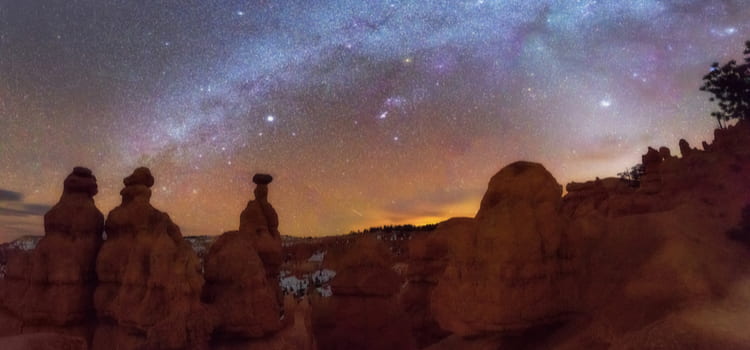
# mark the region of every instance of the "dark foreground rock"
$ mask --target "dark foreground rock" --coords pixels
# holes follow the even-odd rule
[[[199,259],[190,246],[182,237],[178,226],[172,222],[168,215],[154,208],[150,203],[151,192],[150,187],[155,182],[147,168],[139,168],[124,180],[125,187],[121,192],[123,203],[109,213],[106,223],[107,240],[102,246],[96,265],[99,282],[95,295],[95,306],[99,320],[93,342],[93,349],[105,349],[116,343],[119,349],[203,349],[207,347],[213,325],[213,321],[207,309],[200,301],[204,280],[201,274]]]
[[[93,293],[97,283],[95,271],[95,260],[101,246],[104,223],[103,215],[95,206],[93,197],[97,192],[97,181],[89,169],[78,167],[64,180],[62,198],[44,216],[45,235],[32,250],[19,252],[8,258],[5,278],[0,281],[0,333],[5,335],[45,331],[50,331],[90,338],[96,322],[93,305]]]

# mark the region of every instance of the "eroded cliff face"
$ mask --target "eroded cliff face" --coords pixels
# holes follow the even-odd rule
[[[97,281],[95,271],[95,260],[102,242],[104,217],[94,204],[93,196],[97,193],[97,181],[89,169],[78,167],[64,180],[63,193],[58,203],[47,212],[44,218],[45,236],[40,240],[35,249],[28,252],[22,251],[9,258],[5,278],[0,281],[0,335],[6,335],[47,331],[69,334],[90,338],[95,321],[92,298]]]
[[[102,246],[96,262],[96,270],[99,280],[94,300],[99,321],[93,341],[92,349],[105,349],[116,343],[119,349],[151,348],[156,349],[201,349],[207,347],[213,323],[205,306],[200,303],[200,297],[204,282],[197,256],[187,242],[183,240],[178,226],[172,222],[168,215],[150,205],[151,189],[155,179],[147,168],[138,168],[129,176],[124,179],[125,188],[121,191],[122,204],[111,211],[105,223],[107,239]]]
[[[643,158],[645,172],[638,187],[619,179],[605,179],[567,185],[568,194],[561,200],[556,182],[538,165],[517,162],[503,169],[492,179],[473,224],[477,227],[459,246],[469,247],[464,253],[456,248],[428,301],[440,326],[454,334],[433,345],[430,349],[471,348],[579,349],[584,348],[644,349],[679,349],[750,348],[750,338],[741,327],[750,317],[743,305],[750,305],[750,272],[744,263],[749,258],[747,249],[726,237],[725,232],[738,222],[741,208],[750,202],[750,125],[741,121],[736,126],[716,131],[713,144],[704,144],[705,150],[692,149],[684,140],[680,142],[682,157],[674,157],[667,148],[649,149]],[[414,255],[412,263],[419,267],[421,257]]]
[[[591,340],[617,348],[749,348],[750,337],[744,332],[739,331],[738,322],[750,319],[750,314],[739,307],[732,311],[726,305],[750,304],[750,293],[746,293],[750,274],[744,262],[748,259],[748,250],[727,238],[725,232],[738,223],[741,210],[750,201],[750,124],[742,121],[735,126],[715,131],[715,141],[703,151],[690,148],[684,140],[680,142],[682,158],[673,157],[667,148],[651,149],[644,157],[645,172],[639,188],[628,190],[610,180],[596,181],[569,187],[564,206],[572,221],[569,230],[576,237],[578,249],[586,254],[586,271],[580,283],[583,292],[582,309],[592,319],[569,339],[557,342],[561,348],[574,348],[583,342]],[[599,192],[596,196],[581,195],[587,191]]]

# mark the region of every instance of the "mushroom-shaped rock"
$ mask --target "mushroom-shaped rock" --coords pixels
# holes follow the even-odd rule
[[[154,178],[151,173],[149,168],[144,167],[140,167],[135,169],[133,173],[129,176],[124,179],[123,182],[126,187],[136,185],[141,185],[145,186],[149,188],[153,186],[154,182]]]
[[[272,175],[266,174],[262,174],[258,173],[260,174],[255,174],[252,179],[253,183],[260,185],[267,185],[271,183],[273,179]]]
[[[82,167],[75,167],[73,171],[64,181],[64,192],[73,193],[77,192],[80,193],[85,193],[92,197],[98,193],[98,188],[95,176],[90,169]]]
[[[505,167],[491,179],[476,217],[477,232],[464,236],[464,242],[456,247],[442,277],[432,294],[431,308],[442,328],[463,336],[475,335],[487,332],[515,331],[558,320],[576,310],[576,289],[572,276],[575,272],[564,227],[565,220],[561,213],[561,187],[543,165],[527,162],[516,162]]]
[[[104,226],[104,217],[94,204],[93,196],[97,193],[97,182],[90,170],[77,166],[65,180],[63,192],[58,203],[47,212],[44,217],[45,236],[41,239],[34,250],[22,258],[22,263],[9,263],[6,278],[0,281],[0,306],[11,313],[11,317],[21,321],[27,331],[36,327],[56,330],[88,337],[93,326],[94,317],[92,296],[96,285],[95,262],[97,254],[102,243],[102,234]],[[20,334],[20,329],[0,329],[0,334]],[[10,322],[0,322],[0,328],[5,328]]]
[[[94,300],[97,313],[100,321],[93,340],[93,348],[106,348],[108,343],[121,345],[121,349],[149,348],[172,349],[204,348],[207,344],[212,327],[212,322],[205,307],[200,303],[200,296],[204,281],[201,275],[199,259],[190,246],[182,237],[178,226],[172,222],[168,215],[154,208],[149,201],[151,190],[147,187],[153,184],[153,178],[147,168],[139,168],[125,179],[126,186],[121,192],[123,203],[109,213],[105,225],[108,236],[99,253],[96,268],[100,283],[96,290]]]
[[[256,251],[264,265],[269,283],[274,284],[278,280],[279,268],[283,261],[281,239],[278,229],[278,216],[274,208],[268,201],[268,185],[272,180],[272,176],[265,174],[256,174],[252,179],[256,183],[256,187],[254,191],[255,199],[248,202],[246,207],[242,212],[240,216],[240,221],[239,234],[248,238],[252,241]],[[278,301],[281,305],[281,295],[279,290],[279,299]]]

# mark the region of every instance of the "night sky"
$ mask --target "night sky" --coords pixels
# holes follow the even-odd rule
[[[156,179],[151,204],[170,215],[186,235],[216,234],[239,227],[239,214],[252,195],[251,175],[260,171],[275,175],[268,197],[279,213],[281,233],[296,236],[338,234],[374,225],[436,222],[452,216],[473,216],[490,177],[509,162],[521,159],[542,162],[562,184],[613,175],[638,162],[648,146],[668,146],[677,154],[677,140],[685,137],[694,147],[709,139],[715,126],[707,94],[697,90],[711,63],[741,57],[742,43],[750,37],[750,7],[746,0],[639,0],[309,1],[256,1],[0,0],[0,241],[43,232],[41,215],[59,199],[64,178],[77,164],[91,168],[99,180],[98,206],[105,214],[120,202],[122,179],[138,166],[149,166]]]

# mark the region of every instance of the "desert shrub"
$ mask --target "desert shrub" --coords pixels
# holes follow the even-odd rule
[[[627,181],[632,187],[640,187],[640,180],[645,171],[645,167],[641,164],[637,164],[629,169],[627,169],[623,172],[617,174],[623,181]]]

